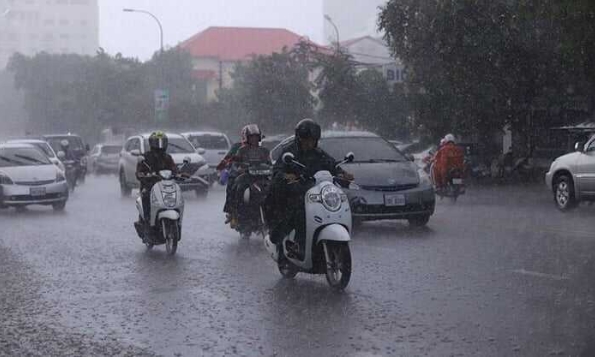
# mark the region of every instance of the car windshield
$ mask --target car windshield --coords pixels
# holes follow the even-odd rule
[[[32,148],[0,148],[0,167],[28,166],[47,165],[51,164],[47,156],[42,153],[39,149],[31,147]]]
[[[69,148],[76,151],[84,151],[83,141],[78,137],[72,136],[64,136],[62,137],[49,137],[47,140],[48,142],[55,152],[62,151],[62,141],[67,140],[69,144]]]
[[[185,138],[181,137],[168,137],[168,144],[167,153],[172,154],[194,153],[196,152],[194,148]],[[149,146],[148,139],[145,139],[145,146],[148,150]]]
[[[224,136],[220,135],[212,135],[206,134],[204,135],[189,135],[188,140],[197,148],[201,148],[209,150],[209,149],[214,150],[225,150],[229,149],[229,145],[227,141]]]
[[[353,152],[355,156],[355,162],[399,162],[406,161],[405,157],[395,149],[393,145],[378,137],[338,137],[334,138],[324,138],[320,140],[319,146],[337,160],[342,160],[348,152]]]
[[[107,145],[102,147],[101,152],[102,154],[111,155],[118,154],[121,152],[122,148],[122,146],[107,146]]]
[[[25,143],[34,146],[40,150],[49,158],[55,158],[55,154],[54,152],[48,143],[44,142],[36,142],[16,141],[10,141],[10,143]]]

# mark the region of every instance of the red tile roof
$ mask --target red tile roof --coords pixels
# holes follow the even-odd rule
[[[238,61],[250,59],[252,55],[269,55],[276,52],[281,52],[284,47],[290,49],[298,43],[302,39],[308,39],[285,29],[265,28],[216,27],[210,27],[205,30],[197,34],[180,44],[181,48],[187,50],[193,57],[210,57],[225,61]]]

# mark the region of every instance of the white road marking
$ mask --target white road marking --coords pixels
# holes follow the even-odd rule
[[[517,270],[513,270],[513,273],[531,276],[535,277],[544,278],[560,281],[567,280],[571,279],[570,278],[565,276],[550,274],[538,272],[525,270],[526,269],[519,269]]]

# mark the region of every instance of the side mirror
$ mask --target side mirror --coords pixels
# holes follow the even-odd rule
[[[412,162],[416,161],[415,160],[414,156],[411,154],[407,154],[405,155],[407,159],[408,160]]]
[[[345,157],[345,161],[346,163],[350,163],[354,161],[355,157],[355,156],[353,152],[349,152]]]
[[[576,142],[575,145],[575,151],[580,152],[584,152],[584,143],[580,142]]]
[[[283,154],[282,159],[285,164],[290,164],[294,161],[295,157],[293,154],[288,152],[288,153]]]
[[[130,153],[133,156],[140,157],[141,155],[141,153],[139,149],[133,149],[135,150],[131,150]]]
[[[206,152],[207,151],[203,148],[199,148],[198,147],[197,152],[200,155],[204,155]]]
[[[61,160],[63,160],[65,158],[65,154],[64,151],[60,151],[57,153],[57,157]]]
[[[185,157],[183,160],[183,164],[187,165],[191,163],[191,158],[189,157]]]

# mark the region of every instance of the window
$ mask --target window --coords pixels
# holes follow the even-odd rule
[[[137,138],[132,138],[134,139],[130,139],[126,144],[125,150],[128,152],[130,152],[133,150],[140,150],[140,140]]]
[[[71,37],[67,34],[60,34],[60,39],[67,40]]]
[[[61,19],[59,22],[60,25],[65,26],[69,25],[70,21],[69,23],[69,20],[65,19]]]

